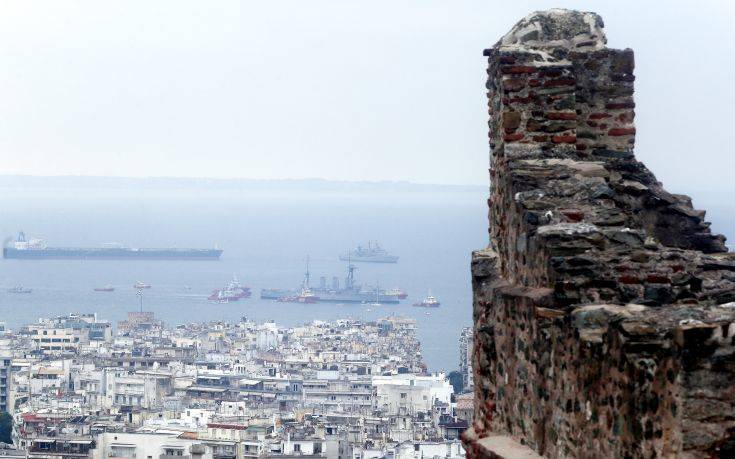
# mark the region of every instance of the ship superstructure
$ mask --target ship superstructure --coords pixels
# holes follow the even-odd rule
[[[355,280],[355,272],[357,268],[350,263],[347,268],[347,275],[344,281],[344,287],[340,286],[339,279],[335,276],[332,280],[332,284],[328,286],[325,277],[321,277],[319,286],[309,286],[310,276],[308,265],[302,285],[299,289],[261,289],[261,299],[277,299],[300,297],[305,289],[317,299],[309,302],[357,303],[369,303],[378,302],[384,304],[397,304],[405,293],[396,288],[390,293],[377,287],[372,289],[364,289]]]
[[[102,247],[48,247],[43,239],[35,238],[27,239],[24,233],[20,232],[16,240],[10,243],[3,244],[3,257],[7,259],[113,259],[117,260],[134,259],[148,259],[201,260],[214,260],[219,259],[223,251],[219,249],[179,248],[131,248],[116,244],[106,244]]]

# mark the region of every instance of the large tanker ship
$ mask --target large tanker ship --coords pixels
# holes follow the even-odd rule
[[[25,233],[20,232],[15,241],[7,240],[3,247],[3,257],[7,259],[112,259],[116,260],[135,259],[182,260],[214,260],[219,259],[223,251],[219,249],[175,248],[133,248],[125,247],[119,244],[108,244],[102,247],[47,247],[43,239],[33,238],[26,239]]]

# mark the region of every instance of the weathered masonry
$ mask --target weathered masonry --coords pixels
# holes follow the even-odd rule
[[[473,254],[474,321],[475,419],[464,440],[470,457],[534,456],[561,457],[711,457],[735,456],[735,256],[726,250],[723,236],[712,234],[703,212],[693,208],[689,197],[666,192],[651,172],[634,158],[634,52],[607,48],[601,17],[593,13],[555,10],[528,15],[492,48],[487,50],[491,156],[490,247]]]

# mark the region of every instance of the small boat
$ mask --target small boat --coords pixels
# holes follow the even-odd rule
[[[107,286],[94,288],[94,291],[97,292],[112,292],[115,290],[113,286],[108,284]]]
[[[139,281],[133,285],[134,288],[139,289],[150,289],[152,285]]]
[[[375,290],[375,301],[370,303],[367,303],[369,307],[370,306],[374,307],[378,306],[382,306],[382,304],[379,300],[380,292],[379,283]]]
[[[294,296],[287,296],[281,297],[276,300],[279,302],[288,302],[297,303],[310,304],[317,303],[319,299],[308,287],[302,288],[301,294]]]
[[[439,307],[441,303],[433,296],[432,295],[428,295],[424,300],[418,303],[414,303],[413,306],[418,307],[426,307],[430,308]]]
[[[7,289],[8,293],[23,294],[30,294],[33,290],[28,288],[23,288],[25,287],[19,285],[15,287]]]

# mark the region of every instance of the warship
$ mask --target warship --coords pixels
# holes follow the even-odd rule
[[[338,259],[351,263],[352,261],[359,262],[386,263],[397,263],[399,256],[391,255],[376,242],[375,244],[369,243],[367,248],[359,246],[355,249],[340,255]]]
[[[339,279],[335,276],[332,280],[332,284],[328,286],[325,277],[320,278],[319,286],[310,286],[310,274],[307,261],[307,268],[302,285],[299,289],[261,289],[261,299],[285,300],[300,297],[304,291],[308,291],[312,298],[309,302],[359,303],[369,303],[376,302],[384,304],[398,304],[405,293],[398,289],[387,292],[378,288],[370,289],[362,289],[362,285],[355,283],[355,272],[357,268],[353,264],[348,264],[348,272],[344,283],[344,287],[340,287]]]
[[[17,238],[12,244],[8,242],[11,238],[7,240],[3,247],[3,257],[7,259],[105,259],[124,260],[128,259],[185,260],[212,260],[219,259],[223,251],[218,249],[178,248],[128,248],[116,243],[106,244],[102,247],[47,247],[43,239],[33,238],[26,239],[25,233],[20,232]]]

